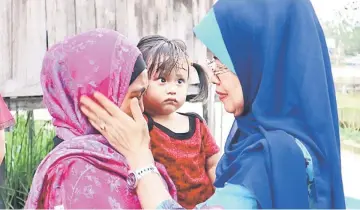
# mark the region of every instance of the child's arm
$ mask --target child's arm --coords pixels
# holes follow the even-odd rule
[[[215,171],[216,173],[216,167],[220,159],[220,152],[217,153],[208,158],[206,164],[207,173],[210,178],[213,184],[215,181],[216,175]]]
[[[207,159],[205,168],[206,166],[207,173],[213,184],[214,182],[216,177],[215,173],[216,169],[216,167],[220,158],[220,149],[206,124],[205,121],[202,121],[200,127],[201,125],[202,142],[203,148],[203,152],[204,150]]]

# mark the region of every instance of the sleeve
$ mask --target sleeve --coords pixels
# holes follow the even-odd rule
[[[114,173],[109,171],[102,167],[97,167],[80,157],[76,157],[72,158],[67,158],[58,162],[56,165],[51,167],[48,171],[45,178],[37,207],[37,209],[142,209],[135,191],[129,190],[126,183],[126,176],[122,175],[117,175]],[[162,176],[168,187],[170,195],[176,200],[176,190],[174,185],[164,170],[163,166],[156,164]]]
[[[88,162],[80,158],[69,158],[59,162],[48,171],[44,181],[37,208],[38,209],[119,209],[141,208],[140,203],[136,201],[137,198],[135,193],[130,193],[127,187],[124,177],[118,176],[96,167],[92,165]]]
[[[217,153],[221,150],[220,149],[210,131],[210,130],[204,121],[200,121],[200,129],[202,137],[202,146],[206,155],[206,158],[208,158]]]
[[[15,121],[8,108],[2,97],[0,95],[0,130],[2,130],[9,127],[13,126],[15,123]]]
[[[231,184],[227,184],[222,188],[217,188],[214,194],[208,200],[203,203],[197,205],[194,209],[257,209],[258,207],[256,199],[254,195],[246,188],[242,186],[238,185]],[[158,209],[185,209],[178,204],[175,200],[166,200],[159,204]]]

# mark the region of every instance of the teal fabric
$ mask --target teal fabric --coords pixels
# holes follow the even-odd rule
[[[227,183],[223,188],[217,188],[213,196],[211,197],[205,202],[201,204],[197,205],[196,209],[206,209],[206,207],[216,208],[217,207],[224,209],[257,209],[257,203],[256,199],[252,193],[246,188],[242,186]]]
[[[235,69],[228,52],[224,42],[222,36],[220,29],[217,23],[215,15],[213,9],[211,9],[201,22],[194,28],[194,32],[197,38],[202,41],[213,54],[221,60],[223,64],[227,66],[231,71],[235,73]]]
[[[307,178],[308,189],[309,207],[311,208],[315,208],[315,202],[316,198],[314,181],[315,181],[314,175],[314,171],[312,158],[309,152],[306,147],[300,140],[296,139],[295,140],[296,142],[300,149],[301,149],[305,159],[306,168]]]

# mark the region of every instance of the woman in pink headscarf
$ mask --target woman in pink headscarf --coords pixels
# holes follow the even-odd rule
[[[5,129],[13,125],[14,125],[15,121],[8,108],[3,99],[1,95],[0,96],[0,165],[5,155]]]
[[[25,208],[55,209],[120,209],[141,208],[136,192],[129,187],[128,180],[129,167],[123,155],[117,152],[111,145],[104,136],[98,133],[86,116],[82,114],[80,104],[80,95],[92,96],[95,92],[99,92],[106,96],[126,113],[131,116],[133,107],[142,107],[142,95],[148,86],[148,81],[145,63],[138,49],[129,43],[125,37],[112,30],[98,29],[72,37],[53,46],[47,53],[44,59],[41,75],[41,81],[43,89],[44,102],[52,116],[57,136],[62,141],[44,159],[37,169],[26,204]],[[163,167],[156,164],[159,173],[167,184],[168,189],[174,197],[176,193],[174,186]]]

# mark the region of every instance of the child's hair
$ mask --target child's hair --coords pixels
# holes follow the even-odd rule
[[[185,60],[188,64],[188,72],[190,72],[190,64],[194,67],[198,75],[199,79],[199,94],[190,101],[194,102],[205,101],[208,97],[208,79],[204,69],[199,64],[193,63],[189,63],[189,61],[187,53],[186,44],[181,40],[176,39],[170,40],[165,37],[158,35],[150,35],[142,38],[137,45],[137,46],[143,55],[144,59],[147,63],[149,76],[153,75],[153,73],[160,73],[160,75],[167,75],[182,65],[181,61]]]

